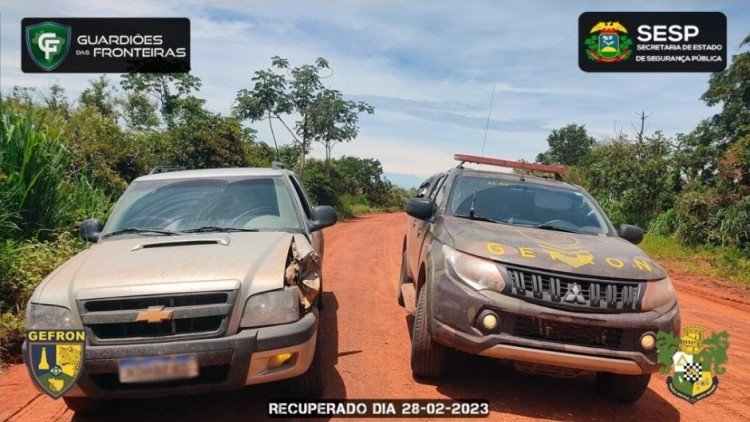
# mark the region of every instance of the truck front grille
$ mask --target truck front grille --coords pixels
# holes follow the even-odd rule
[[[517,316],[513,332],[518,337],[592,347],[620,350],[623,337],[623,330],[618,328],[609,328],[577,324],[532,317]]]
[[[225,333],[236,296],[237,291],[225,291],[221,292],[173,294],[84,300],[77,302],[82,321],[87,330],[89,343],[97,344],[144,343],[218,337]]]
[[[639,310],[641,298],[644,290],[644,282],[586,278],[515,268],[507,268],[510,284],[506,288],[506,293],[530,302],[534,302],[547,306],[575,311],[608,313],[617,312],[634,312]]]

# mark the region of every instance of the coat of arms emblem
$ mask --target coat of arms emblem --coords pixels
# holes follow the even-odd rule
[[[632,41],[627,35],[628,31],[623,25],[618,22],[599,22],[591,28],[589,38],[585,39],[584,43],[586,46],[586,55],[590,60],[607,63],[624,61],[630,57]]]
[[[728,335],[726,331],[719,333],[712,333],[709,337],[705,337],[705,327],[698,325],[688,325],[683,327],[682,334],[679,339],[670,333],[660,331],[657,335],[658,360],[661,365],[660,372],[667,375],[673,370],[673,375],[667,377],[667,386],[673,394],[693,404],[713,394],[717,389],[719,382],[717,375],[725,374],[724,364],[727,360]]]

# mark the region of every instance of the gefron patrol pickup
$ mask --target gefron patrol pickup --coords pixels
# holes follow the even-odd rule
[[[657,331],[678,332],[680,319],[676,293],[666,272],[635,245],[641,241],[644,232],[636,226],[622,225],[616,231],[596,201],[581,187],[562,181],[563,167],[526,163],[456,154],[459,166],[425,180],[407,206],[409,217],[404,243],[398,301],[415,314],[412,333],[411,364],[415,377],[434,377],[441,374],[446,364],[446,347],[512,362],[518,370],[567,377],[595,371],[601,393],[622,401],[636,401],[645,391],[652,373],[658,370],[656,340]],[[466,162],[556,174],[554,178],[463,168]]]

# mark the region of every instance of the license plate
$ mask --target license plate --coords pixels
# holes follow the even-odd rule
[[[147,357],[137,358],[128,358],[119,360],[119,380],[123,383],[137,383],[167,381],[172,380],[192,378],[198,376],[198,364],[195,355],[174,355],[170,356]]]

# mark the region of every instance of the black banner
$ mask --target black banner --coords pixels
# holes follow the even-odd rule
[[[38,73],[54,72],[67,73],[177,73],[190,71],[190,21],[186,18],[24,18],[21,25],[22,53],[21,63],[23,72]]]
[[[489,414],[489,402],[485,400],[447,400],[407,399],[356,399],[334,400],[272,400],[268,402],[267,415],[273,418],[386,418],[431,418],[435,417],[446,418],[486,418]]]
[[[725,14],[718,12],[587,12],[580,15],[579,20],[578,55],[579,67],[586,72],[715,72],[725,69],[727,62],[727,20]]]

